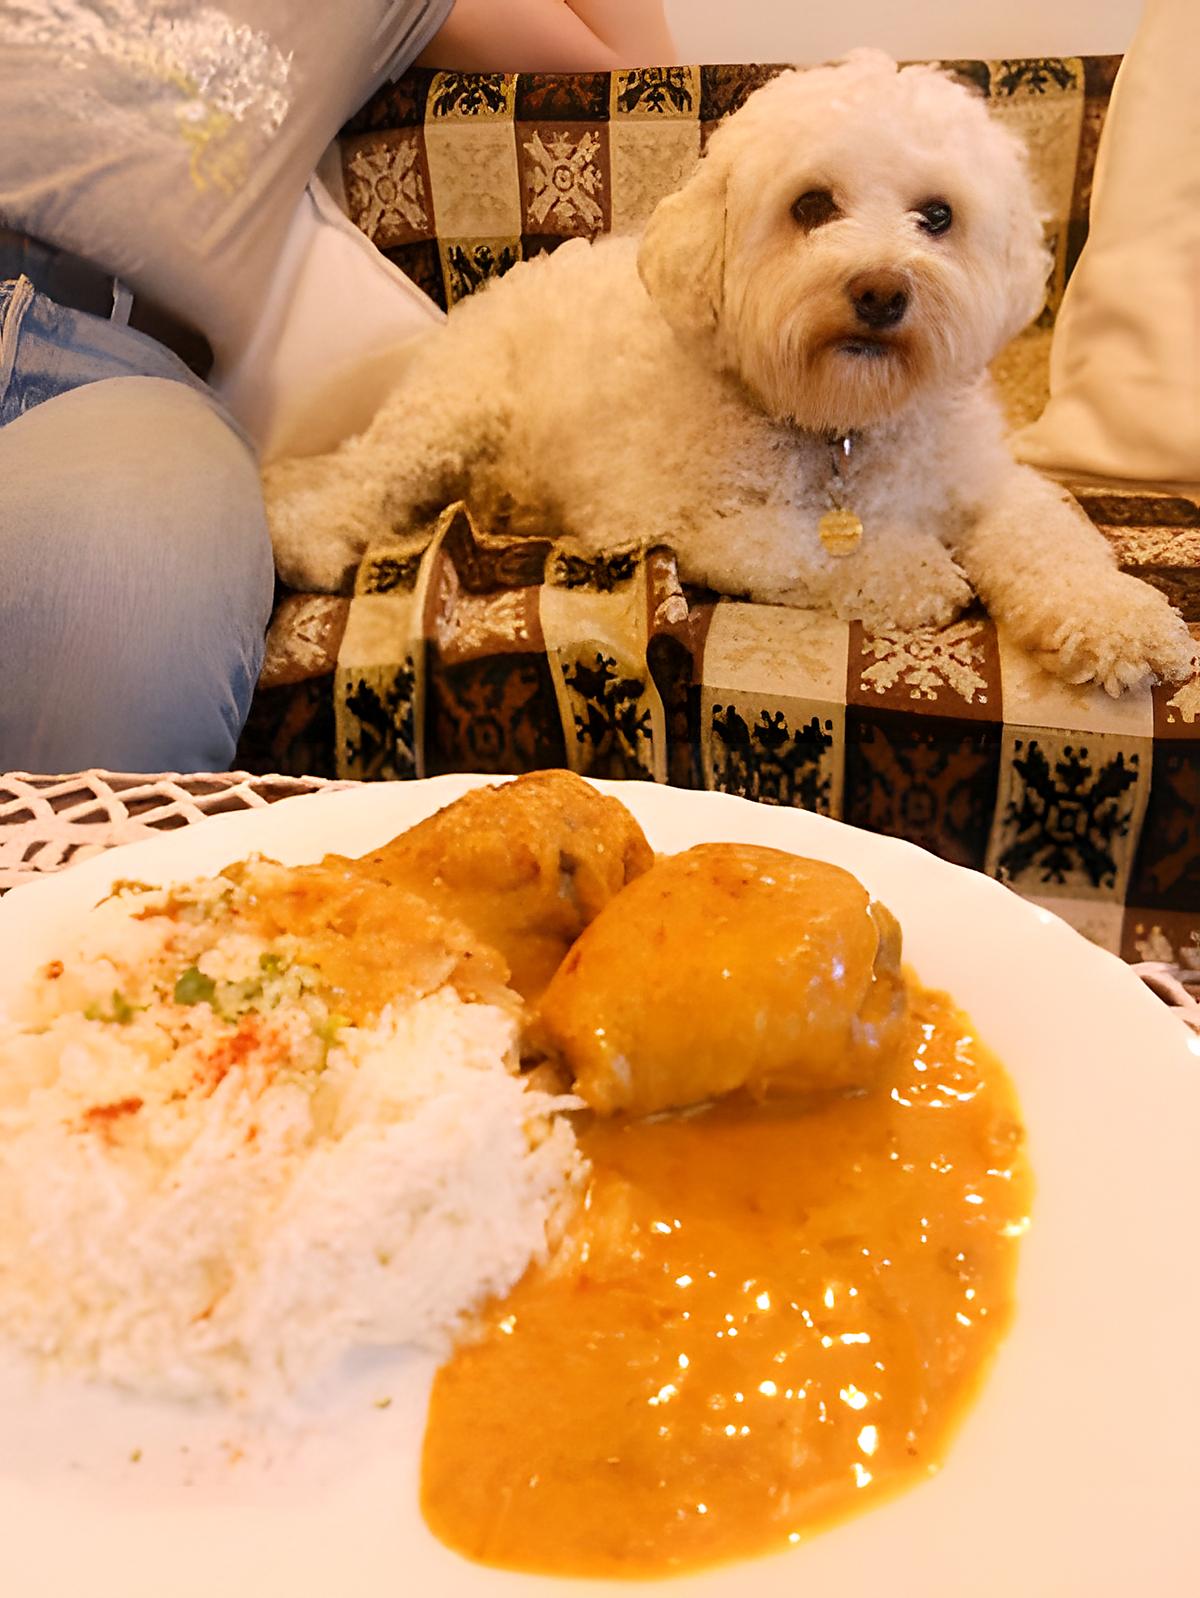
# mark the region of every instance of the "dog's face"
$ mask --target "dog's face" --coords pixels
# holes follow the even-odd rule
[[[839,431],[863,428],[896,413],[930,387],[973,377],[1041,308],[1048,265],[1020,147],[967,89],[929,68],[903,69],[875,52],[859,52],[838,66],[784,75],[760,90],[715,134],[694,178],[660,204],[648,224],[638,261],[644,284],[669,323],[683,336],[704,341],[722,366],[736,373],[770,414],[807,428]]]

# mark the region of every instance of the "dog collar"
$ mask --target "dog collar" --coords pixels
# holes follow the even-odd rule
[[[849,460],[858,436],[851,431],[826,437],[826,442],[829,448],[831,471],[826,490],[829,507],[818,521],[818,531],[822,544],[831,555],[839,558],[849,555],[857,546],[863,535],[863,524],[861,518],[845,504],[845,486],[841,468]]]

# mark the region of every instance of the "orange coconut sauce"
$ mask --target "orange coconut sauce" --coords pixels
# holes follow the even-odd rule
[[[1011,1317],[1018,1236],[1025,1230],[1031,1190],[1013,1087],[948,998],[914,989],[909,1041],[874,1092],[811,1106],[762,1108],[729,1099],[698,1113],[642,1121],[594,1120],[580,1135],[592,1168],[584,1203],[565,1248],[487,1313],[479,1339],[463,1345],[435,1378],[424,1448],[422,1499],[428,1525],[448,1545],[474,1560],[522,1571],[590,1576],[656,1576],[783,1548],[936,1469]]]

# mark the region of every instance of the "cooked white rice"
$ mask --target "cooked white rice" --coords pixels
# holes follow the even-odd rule
[[[237,927],[236,895],[222,882],[175,890],[164,915],[165,895],[124,894],[91,913],[75,947],[49,967],[0,1021],[0,1342],[144,1392],[273,1401],[364,1345],[413,1345],[440,1350],[465,1313],[510,1286],[547,1247],[547,1231],[579,1172],[580,1160],[560,1102],[528,1087],[515,1073],[515,1022],[497,1006],[465,1002],[449,989],[391,1007],[374,1027],[355,1027],[329,1012],[286,938],[270,943]]]

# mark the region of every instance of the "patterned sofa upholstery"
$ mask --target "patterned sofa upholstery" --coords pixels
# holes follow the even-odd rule
[[[351,596],[281,595],[240,759],[247,770],[391,780],[461,769],[499,773],[562,764],[590,774],[718,788],[770,803],[799,805],[907,839],[1002,880],[1126,957],[1200,961],[1200,681],[1112,701],[1098,691],[1069,689],[1042,674],[979,613],[941,629],[874,635],[822,615],[749,604],[681,588],[670,550],[630,551],[590,564],[544,540],[520,540],[475,524],[461,505],[366,557]],[[688,173],[714,124],[779,67],[734,66],[514,78],[414,71],[379,93],[346,127],[341,146],[350,214],[388,257],[447,308],[523,258],[575,236],[635,228]],[[1095,153],[1118,57],[946,63],[974,83],[1029,143],[1055,263],[1043,315],[997,361],[996,376],[1014,424],[1039,413],[1054,312],[1084,241]],[[1126,567],[1163,588],[1200,632],[1200,502],[1163,493],[1071,485]]]

